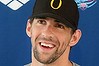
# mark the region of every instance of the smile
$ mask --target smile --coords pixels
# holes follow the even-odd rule
[[[46,51],[53,49],[55,46],[56,45],[50,42],[39,42],[39,44],[42,50],[48,50]]]
[[[41,41],[40,45],[47,48],[52,48],[56,45],[50,44],[42,43]]]

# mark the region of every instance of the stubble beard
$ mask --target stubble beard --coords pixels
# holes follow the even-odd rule
[[[33,49],[33,51],[35,59],[41,63],[46,64],[50,64],[54,62],[65,52],[66,48],[63,49],[65,50],[59,51],[58,52],[58,48],[51,56],[50,54],[50,57],[45,60],[39,58],[41,57],[39,51],[38,52],[37,47],[36,45]]]

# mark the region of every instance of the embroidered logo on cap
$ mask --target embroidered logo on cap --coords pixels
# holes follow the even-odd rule
[[[62,4],[62,0],[60,0],[58,7],[55,7],[53,6],[54,0],[52,0],[50,4],[53,9],[59,9],[60,8]]]
[[[0,2],[7,6],[13,10],[18,10],[20,8],[30,0],[0,0]]]

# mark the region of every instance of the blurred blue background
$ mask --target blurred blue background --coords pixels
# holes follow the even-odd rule
[[[0,66],[23,66],[23,65],[31,62],[31,45],[30,40],[27,36],[25,32],[26,25],[28,18],[32,13],[32,8],[34,4],[35,0],[31,0],[26,3],[27,4],[20,3],[24,5],[23,6],[16,10],[14,10],[6,6],[11,2],[5,5],[4,3],[0,1]],[[81,39],[76,46],[72,48],[70,55],[70,59],[75,62],[81,65],[82,66],[99,66],[99,28],[98,30],[99,26],[99,2],[96,3],[96,4],[91,7],[84,10],[82,10],[79,8],[80,13],[79,28],[82,32],[82,37]],[[3,1],[5,0],[1,0]]]

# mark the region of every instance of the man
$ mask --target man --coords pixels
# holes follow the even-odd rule
[[[36,0],[33,10],[33,13],[29,20],[28,19],[26,30],[27,35],[31,38],[32,48],[32,62],[29,64],[24,66],[79,66],[79,65],[69,60],[69,56],[70,50],[72,46],[76,45],[79,40],[81,36],[81,32],[80,29],[77,29],[79,17],[79,14],[77,6],[75,2],[76,1],[70,0]]]

